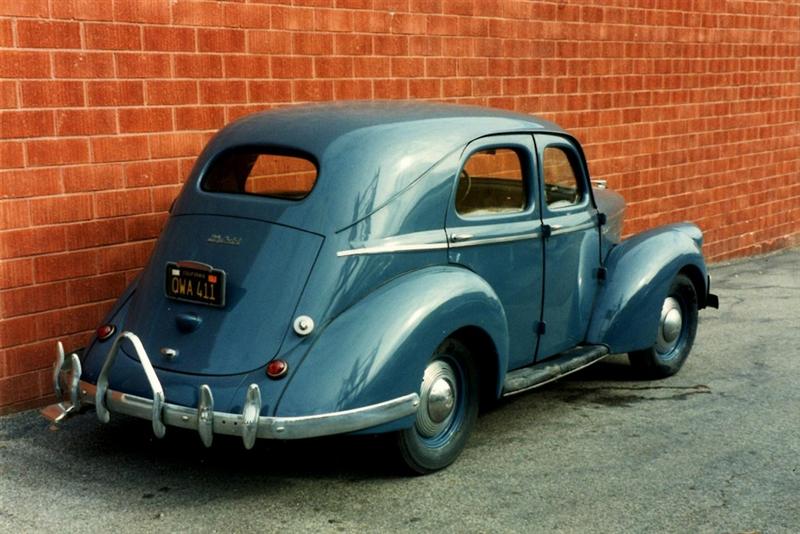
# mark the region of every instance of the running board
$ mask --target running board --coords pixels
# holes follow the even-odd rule
[[[564,352],[554,358],[523,368],[508,372],[505,379],[502,396],[508,396],[523,392],[543,385],[584,368],[602,359],[610,353],[605,346],[593,345],[591,346],[579,346]]]

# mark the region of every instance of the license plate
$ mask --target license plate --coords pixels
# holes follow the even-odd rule
[[[225,303],[226,272],[201,264],[193,263],[189,264],[169,262],[166,266],[165,288],[167,297],[178,300],[219,307],[223,307]]]

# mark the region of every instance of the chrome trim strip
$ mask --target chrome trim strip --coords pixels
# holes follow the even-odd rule
[[[390,253],[399,252],[409,252],[431,250],[439,250],[447,248],[447,242],[437,242],[433,243],[390,244],[381,245],[370,247],[364,247],[347,250],[337,251],[337,257],[343,257],[359,255],[369,255]]]
[[[588,229],[592,228],[597,226],[597,221],[591,220],[584,223],[574,226],[557,227],[553,224],[551,236],[567,234]]]
[[[542,236],[541,232],[529,232],[531,233],[520,234],[509,236],[504,236],[481,238],[476,238],[466,241],[461,241],[450,243],[450,248],[460,248],[483,245],[513,242],[518,241],[536,239]]]
[[[307,416],[287,417],[260,416],[258,420],[257,437],[261,438],[286,440],[307,438],[352,432],[367,429],[415,414],[419,403],[419,396],[416,392],[390,400],[356,409]],[[109,409],[114,412],[149,420],[152,416],[152,400],[146,398],[107,389],[105,401]],[[162,409],[164,424],[198,431],[198,409],[169,403],[165,403]],[[243,436],[244,418],[242,414],[219,412],[213,412],[212,422],[214,434]],[[81,381],[81,388],[88,399],[94,399],[95,385]]]

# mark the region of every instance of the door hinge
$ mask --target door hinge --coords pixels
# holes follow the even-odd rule
[[[598,268],[597,273],[597,279],[602,281],[607,279],[607,268],[602,266]]]
[[[539,335],[544,335],[546,331],[546,323],[542,321],[537,321],[534,326],[535,333]]]
[[[541,227],[542,234],[544,238],[548,238],[551,237],[552,233],[552,228],[551,226],[547,224],[543,224]]]

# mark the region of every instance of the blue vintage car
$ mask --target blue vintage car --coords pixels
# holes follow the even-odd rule
[[[149,419],[158,438],[171,426],[194,429],[207,447],[216,433],[240,436],[248,449],[259,438],[284,440],[345,433],[395,433],[399,454],[415,473],[442,469],[459,456],[475,423],[479,404],[534,388],[617,353],[628,353],[631,363],[652,379],[677,373],[693,346],[700,308],[717,305],[701,250],[702,232],[690,223],[663,226],[620,241],[624,200],[598,182],[592,185],[580,143],[555,124],[526,115],[475,107],[420,103],[359,102],[298,107],[249,115],[225,127],[209,142],[190,174],[144,271],[121,296],[86,349],[66,356],[60,346],[53,380],[60,403],[43,411],[56,421],[90,404],[104,423],[115,413]]]

